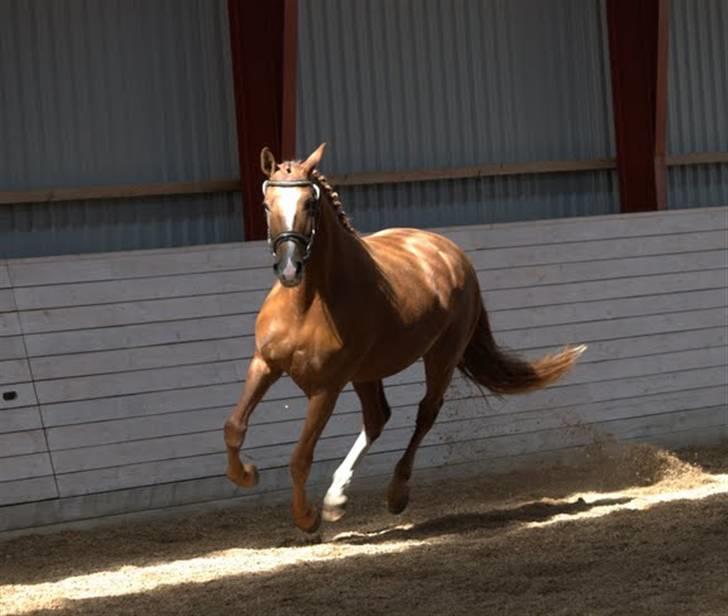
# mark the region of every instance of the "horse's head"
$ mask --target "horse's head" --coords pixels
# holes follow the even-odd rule
[[[269,179],[263,183],[263,205],[266,211],[269,242],[274,259],[274,272],[284,286],[291,287],[298,285],[302,281],[304,266],[311,253],[319,219],[320,188],[312,179],[311,174],[321,160],[326,144],[321,144],[304,162],[287,162],[277,165],[274,156],[266,146],[261,152],[261,167],[264,173]]]

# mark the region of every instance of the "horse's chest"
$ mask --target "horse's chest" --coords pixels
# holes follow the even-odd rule
[[[345,357],[345,349],[339,340],[324,327],[311,328],[304,325],[297,327],[289,327],[276,336],[272,336],[260,342],[261,353],[268,362],[287,373],[297,382],[325,381],[339,372],[347,363]]]

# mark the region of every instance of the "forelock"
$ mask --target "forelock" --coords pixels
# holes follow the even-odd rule
[[[270,178],[272,180],[288,180],[309,179],[301,162],[302,161],[286,161],[277,165],[277,169]]]

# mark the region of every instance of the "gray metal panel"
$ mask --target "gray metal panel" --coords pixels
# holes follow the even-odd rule
[[[619,207],[617,202],[616,179],[613,172],[582,172],[574,173],[531,175],[375,186],[344,187],[340,190],[346,211],[350,214],[354,226],[361,231],[371,231],[394,226],[430,227],[529,220],[616,213]]]
[[[108,199],[49,204],[22,204],[0,207],[0,258],[11,258],[95,252],[103,252],[241,241],[243,230],[242,203],[239,193],[226,194],[154,197],[125,200]]]
[[[88,2],[80,0],[5,0],[0,9],[0,190],[22,190],[53,187],[189,181],[237,177],[238,167],[226,0],[146,0],[142,2]],[[33,207],[33,234],[22,233],[28,229],[26,207],[0,208],[0,232],[13,234],[12,242],[24,245],[9,255],[97,250],[109,246],[124,248],[164,246],[242,238],[240,210],[230,206],[231,197],[192,196],[152,200],[154,207],[142,214],[142,201],[127,200],[117,204],[85,202]],[[226,233],[213,230],[222,225],[229,227]],[[54,234],[52,248],[46,243],[50,234]],[[210,204],[209,214],[200,213]]]
[[[693,152],[728,151],[728,4],[723,0],[673,0],[669,51],[669,151],[674,154],[683,154]]]
[[[723,0],[673,0],[670,37],[668,124],[668,149],[671,154],[683,154],[695,152],[728,152],[728,4]],[[728,204],[728,164],[672,168],[669,173],[669,207],[696,207]]]
[[[459,0],[455,2],[391,0],[305,0],[300,3],[300,54],[297,151],[301,157],[323,140],[331,144],[322,167],[329,173],[405,170],[490,163],[558,159],[606,158],[613,155],[608,68],[605,52],[606,28],[599,1],[563,0],[546,3],[538,0],[496,1]],[[426,226],[616,212],[614,183],[609,172],[584,174],[560,174],[548,178],[526,177],[440,182],[408,186],[344,189],[344,203],[355,215],[360,228],[369,230],[392,224]]]
[[[704,165],[673,167],[668,170],[668,208],[674,208],[722,206],[728,203],[728,164]]]

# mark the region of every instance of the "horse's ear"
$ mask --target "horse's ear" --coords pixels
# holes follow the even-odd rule
[[[306,173],[306,174],[310,174],[312,170],[316,168],[319,164],[323,155],[326,145],[325,143],[322,143],[303,163],[302,165]]]
[[[261,170],[267,177],[271,177],[274,172],[276,168],[276,161],[274,156],[271,150],[267,146],[262,149],[260,154]]]

